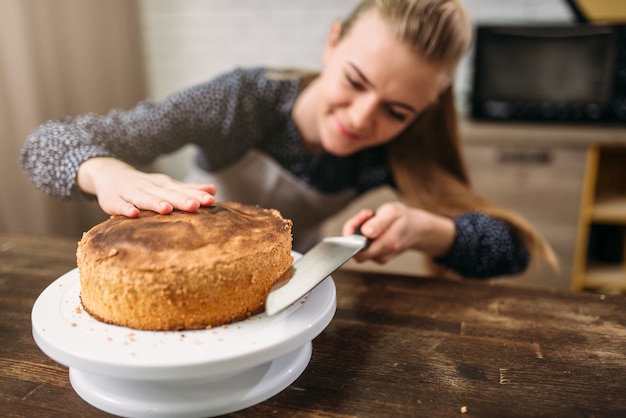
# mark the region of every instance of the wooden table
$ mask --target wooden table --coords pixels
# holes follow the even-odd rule
[[[337,287],[338,309],[333,321],[313,342],[312,359],[303,374],[287,389],[263,403],[231,415],[235,417],[352,417],[414,417],[445,417],[464,416],[492,417],[626,417],[626,297],[517,287],[488,282],[465,282],[340,271],[333,275]],[[36,297],[55,279],[75,266],[75,243],[60,239],[0,235],[0,415],[4,417],[104,417],[109,415],[87,404],[73,390],[68,379],[68,370],[43,354],[34,342],[31,333],[30,312]]]

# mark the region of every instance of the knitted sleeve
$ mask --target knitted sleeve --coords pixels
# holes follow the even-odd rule
[[[226,164],[239,157],[254,139],[247,131],[242,132],[236,121],[249,115],[265,116],[258,109],[265,109],[257,104],[258,96],[269,95],[261,68],[249,71],[236,70],[222,75],[208,82],[193,86],[173,94],[160,102],[144,101],[129,110],[113,109],[105,115],[87,114],[46,122],[30,134],[22,149],[18,162],[37,188],[50,195],[63,198],[85,197],[76,184],[75,179],[80,164],[89,158],[101,156],[114,157],[133,165],[142,165],[154,161],[158,156],[172,152],[191,142],[213,153],[213,159]],[[232,141],[235,136],[240,141]]]
[[[447,255],[434,259],[435,262],[466,277],[475,278],[485,278],[503,275],[516,274],[522,272],[527,268],[530,259],[528,251],[516,238],[510,226],[503,221],[478,212],[469,212],[456,217],[454,221],[456,228],[456,236],[452,248]]]

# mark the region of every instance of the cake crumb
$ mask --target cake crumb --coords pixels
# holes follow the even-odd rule
[[[461,414],[467,414],[468,410],[467,406],[462,406],[460,410]]]
[[[82,311],[80,307],[81,306],[77,306],[75,309],[75,312],[78,314],[80,314]]]

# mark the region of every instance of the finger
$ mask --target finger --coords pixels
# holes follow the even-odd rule
[[[205,192],[214,196],[215,196],[217,190],[215,185],[211,184],[207,184],[187,183],[183,183],[186,185],[192,188],[204,191]]]
[[[125,216],[131,218],[136,218],[139,214],[139,209],[134,205],[119,197],[115,197],[111,199],[99,199],[99,204],[105,213],[112,215],[118,215]]]
[[[177,209],[182,211],[193,212],[203,205],[207,206],[214,202],[214,196],[202,190],[196,189],[182,183],[173,182],[168,184],[148,184],[143,187],[140,192],[136,190],[123,197],[138,207],[154,211],[165,214]]]
[[[357,229],[361,225],[361,232],[369,238],[369,235],[363,231],[364,222],[373,216],[373,211],[368,209],[363,209],[345,222],[342,229],[342,235],[346,236],[354,234]]]
[[[201,206],[209,206],[215,202],[215,198],[213,195],[202,190],[194,189],[186,189],[180,190],[171,190],[165,195],[177,209],[186,210],[196,210]]]
[[[359,252],[353,257],[355,261],[360,263],[371,260],[378,256],[380,252],[376,249],[380,244],[375,240],[371,240],[368,247],[364,249]]]
[[[160,196],[173,205],[177,209],[185,211],[195,211],[201,206],[209,206],[215,202],[215,197],[216,189],[215,185],[207,184],[194,184],[181,182],[167,177],[155,177],[156,182],[153,184],[154,188],[148,188],[147,191],[155,195]]]
[[[383,234],[371,241],[369,247],[365,250],[357,254],[355,258],[357,262],[362,262],[370,260],[380,263],[385,263],[396,256],[401,250],[396,239],[394,239],[395,235],[389,230],[385,230]]]
[[[388,262],[395,257],[399,253],[395,252],[382,251],[384,252],[374,251],[369,249],[360,252],[354,256],[355,261],[361,263],[367,261],[373,261],[379,264],[384,264]]]
[[[186,183],[184,185],[188,191],[190,197],[194,198],[198,200],[201,206],[209,206],[215,202],[216,186],[208,184],[190,184]]]
[[[383,255],[378,257],[372,258],[372,262],[373,261],[378,264],[385,264],[392,260],[397,254],[393,253],[395,254],[391,254]]]
[[[360,226],[360,232],[371,240],[375,240],[379,239],[382,235],[386,233],[395,220],[395,217],[391,216],[391,214],[381,214],[377,211],[378,212],[371,212],[371,216],[364,221]]]
[[[354,256],[354,260],[360,263],[367,261],[374,260],[382,255],[378,249],[377,251],[378,244],[375,240],[370,243],[369,247],[361,251]]]
[[[157,213],[164,214],[171,213],[174,209],[174,205],[162,194],[155,194],[145,190],[132,189],[127,192],[122,191],[122,192],[117,203],[119,212],[124,211],[130,211],[129,204],[139,210],[149,210]]]
[[[215,198],[214,193],[209,193],[204,191],[200,191],[202,192],[196,197],[201,207],[202,206],[208,206],[214,203],[216,199]]]

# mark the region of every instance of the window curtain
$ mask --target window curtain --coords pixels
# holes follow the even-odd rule
[[[89,112],[105,113],[112,108],[129,108],[145,97],[146,87],[138,4],[133,0],[0,0],[0,148],[0,232],[55,235],[79,239],[83,232],[107,217],[94,202],[71,202],[46,196],[32,185],[17,163],[19,153],[28,134],[40,124],[50,119]]]

